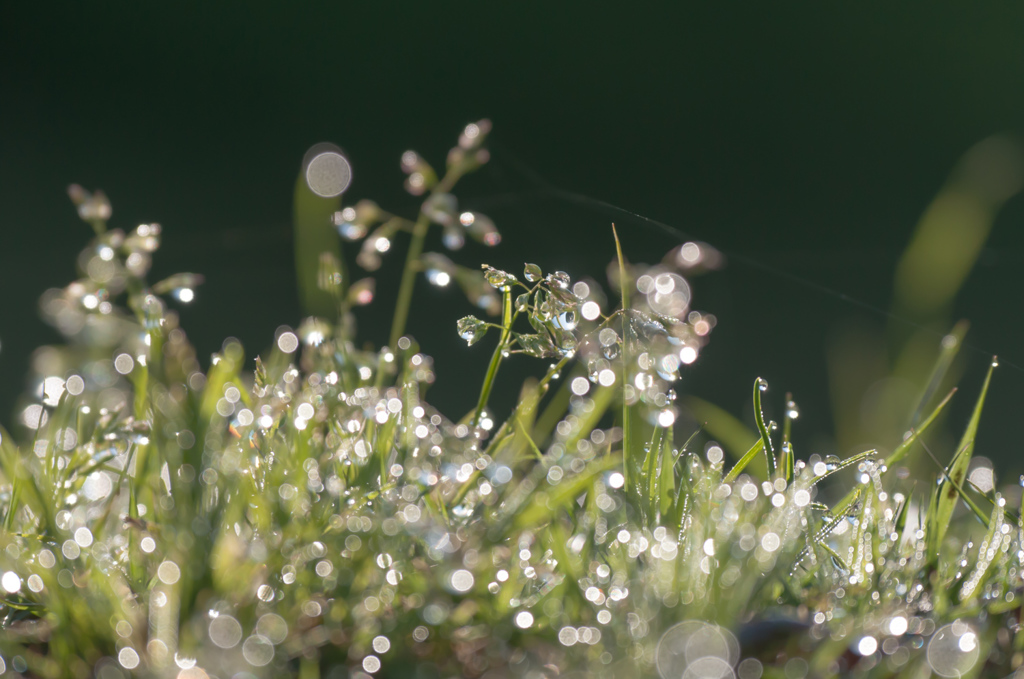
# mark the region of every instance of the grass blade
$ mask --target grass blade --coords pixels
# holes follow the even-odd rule
[[[703,429],[714,439],[724,447],[725,451],[738,461],[749,450],[752,441],[759,438],[759,434],[752,430],[744,423],[725,410],[716,405],[693,396],[686,396],[685,401],[686,407],[697,421],[703,423]],[[760,479],[766,478],[767,466],[760,460],[753,460],[748,467],[748,473]]]
[[[342,206],[340,197],[326,198],[313,193],[307,183],[304,170],[296,178],[293,201],[293,216],[295,261],[300,300],[306,313],[332,319],[337,316],[337,305],[335,299],[328,293],[320,289],[318,282],[319,264],[321,253],[330,252],[338,262],[342,261],[340,242],[331,224],[331,215]]]
[[[743,470],[764,448],[764,443],[763,439],[759,439],[753,445],[736,464],[730,471],[723,480],[723,484],[732,484]]]
[[[901,442],[885,460],[885,467],[890,470],[903,459],[910,450],[912,446],[919,438],[934,422],[951,399],[957,389],[953,389],[936,407],[924,422],[918,428],[911,430],[910,434]],[[854,488],[850,490],[844,498],[837,503],[835,507],[849,507],[855,500],[855,495],[858,489]]]
[[[987,374],[970,420],[957,448],[957,453],[946,469],[945,476],[933,493],[927,517],[927,538],[928,552],[932,559],[936,558],[948,528],[957,497],[962,495],[962,487],[974,448],[975,440],[986,395],[997,362],[994,358]]]
[[[767,389],[767,382],[759,377],[755,381],[753,391],[753,401],[755,421],[763,443],[763,448],[766,455],[768,467],[768,473],[769,479],[775,475],[775,466],[776,462],[775,455],[768,430],[764,420],[761,404],[761,393]]]
[[[915,429],[912,429],[909,434],[886,459],[886,465],[889,469],[900,462],[920,436],[929,428],[943,410],[956,392],[955,387],[947,395],[936,407],[923,423]]]
[[[623,340],[621,384],[626,385],[628,378],[628,366],[630,365],[629,346],[627,339],[627,321],[626,312],[629,308],[629,284],[626,271],[625,261],[617,231],[614,224],[611,225],[615,242],[619,273],[619,282],[622,310],[622,336]],[[633,435],[631,419],[631,408],[623,397],[622,429],[623,433],[623,470],[626,488],[632,488],[631,475],[633,440]]]

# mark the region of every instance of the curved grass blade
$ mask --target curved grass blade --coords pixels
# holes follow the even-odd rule
[[[767,384],[762,378],[758,377],[755,381],[753,391],[753,401],[755,421],[763,443],[763,448],[766,455],[768,467],[768,473],[769,479],[775,475],[775,467],[776,463],[775,454],[767,427],[765,423],[761,403],[761,392],[767,388]]]

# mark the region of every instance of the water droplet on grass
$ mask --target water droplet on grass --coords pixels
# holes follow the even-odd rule
[[[460,336],[471,346],[482,338],[486,333],[488,328],[487,324],[474,316],[467,316],[457,321],[457,330]]]
[[[571,279],[567,273],[561,271],[557,271],[547,276],[548,283],[554,288],[561,290],[568,290],[570,285]]]

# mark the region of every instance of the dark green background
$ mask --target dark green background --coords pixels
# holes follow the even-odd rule
[[[203,357],[230,335],[241,338],[251,355],[265,348],[278,324],[299,322],[290,231],[291,192],[303,153],[314,142],[331,141],[346,149],[356,173],[348,198],[372,197],[385,206],[413,210],[417,204],[400,190],[399,154],[412,147],[439,163],[465,122],[488,115],[495,122],[493,163],[459,189],[464,205],[492,214],[506,238],[497,252],[468,248],[458,259],[518,269],[523,259],[578,274],[599,274],[613,253],[608,222],[617,221],[632,260],[653,262],[677,242],[637,219],[540,195],[526,168],[556,185],[656,218],[718,246],[807,280],[807,286],[733,261],[725,271],[696,281],[696,306],[719,315],[712,343],[680,386],[742,413],[755,375],[767,377],[776,400],[792,389],[805,412],[796,437],[815,453],[831,427],[824,354],[828,333],[843,319],[882,327],[887,321],[814,286],[828,286],[883,309],[889,307],[893,267],[918,218],[967,147],[993,133],[1024,127],[1024,9],[1015,3],[553,3],[207,3],[3,3],[0,8],[0,417],[7,423],[33,347],[57,337],[39,321],[35,302],[44,289],[70,281],[75,255],[89,237],[64,194],[69,182],[105,189],[113,201],[115,227],[159,220],[167,234],[154,272],[201,271],[208,279],[182,320]],[[973,320],[971,343],[1024,366],[1021,265],[1023,200],[1016,198],[1000,213],[986,250],[959,297],[956,312]],[[472,405],[487,348],[466,349],[454,334],[454,321],[464,310],[454,293],[420,289],[410,326],[436,360],[440,380],[431,399],[455,418]],[[1015,463],[1024,371],[1008,366],[998,372],[979,440],[979,453]],[[385,339],[398,266],[394,257],[382,277],[379,305],[361,316],[365,338]],[[968,351],[966,390],[955,414],[962,418],[988,361],[983,351]]]

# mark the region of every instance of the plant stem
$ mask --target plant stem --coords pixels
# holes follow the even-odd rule
[[[537,388],[542,397],[545,389],[549,383],[559,375],[561,371],[565,366],[571,360],[572,356],[565,356],[559,362],[549,369],[545,376],[538,382]],[[516,405],[508,419],[502,424],[492,438],[490,445],[494,445],[495,442],[501,440],[511,426],[512,427],[521,413],[523,402]]]
[[[412,239],[409,247],[398,294],[389,341],[389,348],[396,349],[398,340],[404,333],[412,298],[417,270],[416,265],[423,250],[425,238],[429,229],[430,223],[428,217],[421,212],[413,226],[412,233]],[[463,173],[452,168],[431,191],[431,195],[450,192]]]
[[[425,240],[429,227],[429,220],[425,215],[421,214],[415,223],[397,298],[389,342],[389,347],[396,348],[398,340],[404,333],[412,297],[417,270],[416,265],[422,252]]]
[[[629,489],[631,459],[632,437],[630,422],[630,408],[625,397],[630,359],[628,351],[628,342],[627,333],[628,327],[627,310],[629,306],[629,284],[627,280],[625,262],[616,229],[613,223],[612,227],[616,248],[619,270],[619,284],[623,314],[622,319],[622,340],[623,344],[622,357],[622,386],[623,400],[622,404],[623,412],[622,426],[623,438],[623,473],[625,484],[625,488]]]
[[[492,357],[471,423],[471,427],[477,427],[486,405],[503,356],[511,330],[512,318],[512,307],[511,288],[506,286],[503,293],[503,317],[501,337]]]

